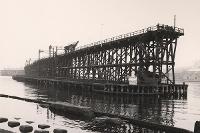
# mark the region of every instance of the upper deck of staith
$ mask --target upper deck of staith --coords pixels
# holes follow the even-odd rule
[[[169,36],[173,38],[177,38],[184,35],[184,29],[182,28],[174,27],[162,24],[163,25],[157,24],[158,25],[146,28],[132,32],[124,34],[110,38],[109,38],[85,45],[77,47],[75,51],[71,53],[70,54],[83,51],[86,50],[97,49],[101,47],[108,47],[108,48],[113,46],[113,44],[115,48],[116,47],[119,45],[121,45],[120,42],[123,42],[133,40],[137,40],[140,38],[141,40],[152,41],[156,39],[156,37],[161,36]]]
[[[27,76],[46,78],[50,78],[72,80],[88,82],[99,83],[128,84],[128,77],[133,75],[137,77],[138,85],[152,86],[157,86],[160,84],[175,84],[174,65],[175,67],[175,55],[177,42],[177,38],[184,35],[184,29],[170,26],[166,25],[162,25],[158,24],[158,25],[150,27],[144,29],[129,33],[110,38],[100,41],[92,43],[87,45],[76,47],[77,44],[68,46],[65,54],[54,54],[48,58],[43,58],[25,66],[25,71]],[[69,50],[71,46],[73,50]],[[171,79],[169,75],[171,75]]]

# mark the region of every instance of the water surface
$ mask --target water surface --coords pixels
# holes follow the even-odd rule
[[[91,107],[93,110],[101,112],[124,115],[134,118],[163,124],[183,128],[188,129],[192,131],[196,120],[200,120],[200,82],[189,83],[188,92],[187,98],[183,97],[174,98],[174,97],[163,98],[154,96],[137,96],[133,95],[127,96],[115,96],[109,95],[99,94],[88,92],[82,88],[78,90],[74,88],[47,88],[41,87],[39,88],[33,85],[23,83],[12,80],[11,77],[0,77],[0,93],[3,94],[12,95],[29,98],[36,99],[52,101],[65,101],[76,105],[87,106]],[[57,115],[48,110],[48,108],[43,108],[36,104],[22,102],[18,102],[10,100],[8,101],[4,98],[0,98],[0,104],[4,109],[0,111],[0,117],[1,115],[13,118],[16,117],[21,117],[27,120],[32,120],[40,122],[48,122],[52,125],[56,124],[57,125],[63,127],[67,126],[74,132],[93,132],[90,130],[83,129],[84,121],[72,120],[62,116]],[[20,107],[20,108],[17,112],[15,109]]]

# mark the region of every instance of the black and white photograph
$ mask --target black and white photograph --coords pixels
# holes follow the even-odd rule
[[[200,133],[200,45],[198,41],[200,37],[200,1],[196,0],[75,0],[0,0],[0,133]]]

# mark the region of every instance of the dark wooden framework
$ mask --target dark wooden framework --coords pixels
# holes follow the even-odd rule
[[[27,76],[38,77],[55,78],[59,78],[71,80],[78,80],[94,82],[119,83],[128,83],[128,76],[135,74],[138,79],[138,84],[148,84],[153,81],[159,84],[164,83],[171,84],[175,84],[174,65],[175,67],[175,55],[177,44],[177,40],[180,36],[184,35],[184,30],[180,28],[164,25],[159,25],[158,25],[130,33],[111,38],[91,44],[89,46],[81,48],[76,48],[76,50],[61,55],[53,54],[53,56],[48,58],[41,59],[30,64],[25,66],[25,72]]]

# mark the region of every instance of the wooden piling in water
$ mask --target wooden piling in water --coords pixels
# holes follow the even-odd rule
[[[173,84],[175,85],[167,84],[161,84],[157,86],[145,85],[135,85],[123,84],[103,83],[96,83],[86,82],[72,81],[55,79],[39,78],[35,78],[20,76],[14,76],[13,79],[24,82],[32,83],[33,85],[34,83],[38,86],[36,87],[46,87],[44,88],[53,87],[53,88],[62,87],[70,88],[72,87],[77,89],[88,88],[92,91],[97,92],[107,93],[114,94],[128,94],[147,95],[187,95],[187,85],[183,84]]]
[[[194,129],[194,133],[200,133],[200,121],[196,121],[195,124]]]

